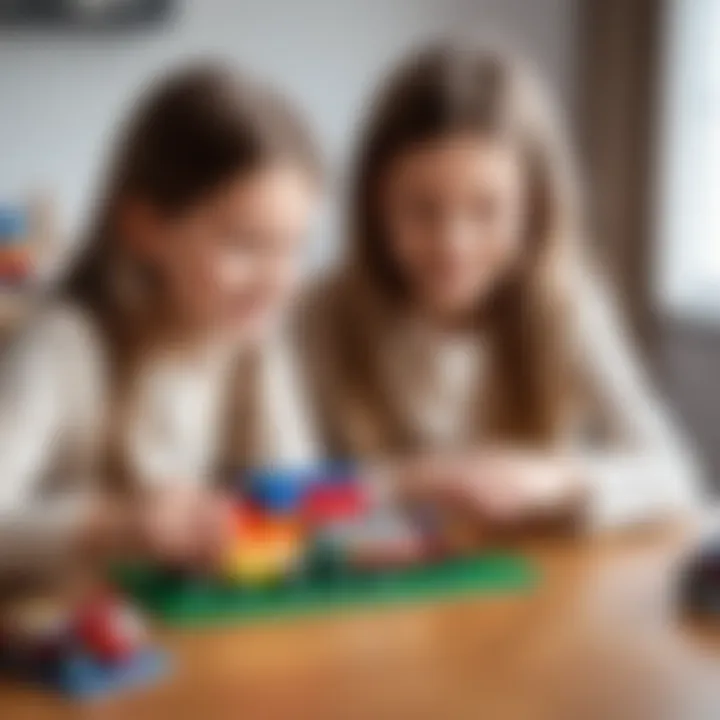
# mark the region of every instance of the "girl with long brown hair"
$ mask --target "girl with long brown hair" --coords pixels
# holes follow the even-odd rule
[[[301,461],[310,453],[289,367],[268,337],[295,284],[303,238],[318,198],[319,168],[314,146],[302,121],[278,94],[221,66],[207,65],[179,70],[148,91],[126,123],[89,235],[60,287],[7,350],[0,373],[0,570],[47,571],[90,551],[133,550],[182,564],[212,562],[221,549],[229,515],[229,505],[209,480],[226,463]]]
[[[454,497],[489,523],[512,524],[586,512],[595,525],[634,520],[696,500],[691,464],[643,378],[609,302],[583,256],[577,186],[559,124],[537,80],[514,59],[473,46],[442,43],[415,54],[400,65],[376,97],[360,140],[351,197],[349,252],[343,267],[312,291],[304,313],[303,340],[327,443],[336,454],[388,463],[403,486]]]

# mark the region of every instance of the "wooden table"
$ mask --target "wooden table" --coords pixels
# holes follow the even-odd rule
[[[177,670],[166,684],[128,696],[79,707],[32,691],[0,684],[0,719],[88,718],[144,720],[238,718],[383,718],[600,719],[701,720],[720,717],[720,640],[682,624],[675,615],[672,600],[672,570],[687,542],[686,533],[665,531],[631,538],[536,545],[528,550],[538,560],[545,576],[542,585],[531,595],[450,601],[432,606],[366,610],[347,614],[268,623],[231,631],[167,632],[161,639],[175,654]]]

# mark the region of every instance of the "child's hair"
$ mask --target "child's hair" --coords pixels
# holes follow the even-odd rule
[[[156,86],[149,89],[124,126],[97,211],[77,260],[72,264],[62,288],[63,295],[87,311],[107,341],[114,395],[118,406],[113,408],[110,431],[116,440],[123,421],[125,392],[135,369],[160,327],[164,328],[168,318],[156,316],[159,308],[157,297],[158,286],[148,268],[139,267],[127,255],[118,235],[117,216],[124,200],[141,200],[169,217],[181,215],[238,176],[247,175],[278,162],[290,162],[305,170],[312,179],[318,179],[321,171],[319,157],[307,127],[286,101],[272,90],[220,65],[202,64],[176,71]],[[246,436],[243,443],[234,438],[233,445],[253,444]],[[252,378],[246,378],[244,385],[252,384]]]
[[[266,87],[242,77],[220,65],[200,65],[177,71],[148,92],[127,122],[111,166],[109,180],[81,254],[72,268],[66,283],[66,290],[71,297],[102,317],[102,327],[113,329],[119,336],[127,331],[118,298],[115,278],[120,263],[125,261],[117,236],[116,219],[121,202],[128,199],[141,199],[168,216],[181,214],[239,175],[248,174],[279,160],[293,161],[315,176],[320,169],[315,147],[305,126],[282,98]]]
[[[327,341],[335,346],[335,367],[329,369],[336,386],[324,393],[325,402],[339,404],[334,410],[326,408],[327,416],[333,418],[335,440],[343,452],[380,452],[413,446],[412,432],[407,421],[389,399],[381,383],[378,351],[393,316],[406,297],[403,279],[391,256],[378,208],[378,186],[391,161],[423,143],[462,133],[505,138],[520,149],[526,170],[529,193],[527,250],[520,267],[496,292],[478,319],[489,334],[491,358],[490,375],[483,387],[491,393],[490,408],[484,403],[482,433],[500,440],[528,443],[548,443],[558,434],[563,406],[561,387],[565,350],[562,335],[564,306],[561,279],[574,245],[577,217],[569,155],[558,136],[557,123],[529,72],[504,55],[471,46],[438,44],[409,59],[394,72],[373,105],[359,147],[350,212],[350,254],[345,271],[334,290],[338,295]]]

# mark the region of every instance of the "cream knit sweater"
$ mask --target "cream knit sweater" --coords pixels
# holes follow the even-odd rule
[[[37,313],[3,352],[0,364],[0,573],[17,568],[41,572],[66,559],[72,535],[91,495],[98,490],[101,481],[95,474],[95,459],[102,450],[106,427],[107,385],[105,347],[91,321],[75,306],[56,304]],[[138,379],[137,401],[133,407],[126,444],[133,473],[145,483],[207,483],[216,464],[224,401],[232,374],[226,356],[201,357],[168,359],[148,364]],[[261,406],[268,462],[303,463],[313,459],[315,451],[289,359],[280,343],[272,343],[261,371]]]

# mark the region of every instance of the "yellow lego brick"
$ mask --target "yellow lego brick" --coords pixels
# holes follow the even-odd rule
[[[257,543],[238,543],[228,556],[224,570],[225,577],[236,582],[256,583],[269,581],[279,578],[293,568],[299,558],[300,548],[298,543],[279,539],[273,542],[265,541]]]

